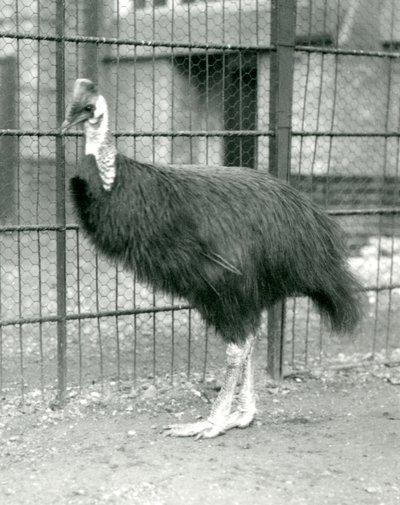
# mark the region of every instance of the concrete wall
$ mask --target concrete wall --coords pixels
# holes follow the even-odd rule
[[[348,133],[397,131],[398,127],[400,69],[398,60],[361,57],[322,55],[296,52],[293,110],[293,127],[295,131],[331,131]],[[242,2],[241,16],[231,2],[199,3],[171,8],[131,10],[125,8],[118,25],[119,33],[128,38],[193,43],[269,44],[270,3],[250,1]],[[148,115],[167,96],[169,114],[175,130],[200,129],[205,125],[210,129],[224,127],[223,109],[220,105],[221,93],[211,81],[213,73],[209,73],[208,97],[204,93],[205,85],[194,78],[195,68],[191,79],[181,73],[170,58],[171,48],[135,48],[124,46],[117,51],[120,73],[119,89],[127,88],[126,101],[141,102],[142,97],[131,88],[129,79],[125,79],[126,66],[132,65],[138,85],[141,80],[143,88],[151,88],[151,74],[164,72],[165,82],[164,96],[157,92],[147,100]],[[306,44],[330,40],[347,48],[381,49],[384,41],[400,39],[400,7],[391,0],[380,1],[354,0],[348,3],[298,0],[297,37],[299,42]],[[396,174],[398,170],[397,143],[396,138],[337,138],[293,137],[293,172],[306,174],[367,175]],[[164,151],[157,150],[156,156],[167,151],[164,161],[221,163],[224,159],[224,142],[222,138],[198,139],[177,138],[163,144]],[[269,130],[268,104],[269,94],[269,57],[267,52],[259,55],[257,69],[257,125],[260,130]],[[257,167],[267,170],[268,150],[268,138],[259,137],[257,148]],[[173,51],[187,56],[188,50],[179,48]],[[149,156],[149,151],[138,149],[138,155]],[[109,26],[110,33],[115,35],[115,26]],[[120,124],[124,125],[128,122],[121,116]],[[221,29],[223,18],[227,30]],[[159,125],[163,131],[171,126]]]
[[[399,131],[400,85],[400,60],[363,57],[320,55],[310,55],[299,53],[296,58],[294,82],[293,115],[293,131],[316,131],[346,133],[379,133]],[[340,137],[293,137],[293,171],[303,173],[355,175],[394,175],[399,173],[398,146],[398,138]]]

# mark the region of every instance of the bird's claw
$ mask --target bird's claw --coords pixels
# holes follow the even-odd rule
[[[226,417],[215,422],[208,420],[199,421],[194,423],[180,424],[176,424],[169,426],[164,429],[164,436],[181,437],[195,437],[195,440],[214,438],[233,428],[244,428],[248,426],[253,422],[256,413],[255,406],[254,409],[250,409],[245,411],[237,410],[233,412]]]
[[[175,424],[167,427],[164,431],[164,436],[181,437],[189,437],[193,436],[197,440],[210,438],[214,438],[225,433],[225,426],[217,425],[207,420],[194,423],[182,424]]]

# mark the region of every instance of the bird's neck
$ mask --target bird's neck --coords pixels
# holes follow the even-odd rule
[[[106,110],[98,120],[90,120],[85,122],[85,155],[94,155],[97,165],[104,189],[108,191],[112,188],[116,174],[116,156],[117,152],[114,137],[109,130],[108,123],[108,115]]]

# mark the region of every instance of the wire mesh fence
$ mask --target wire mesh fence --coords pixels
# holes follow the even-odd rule
[[[330,336],[306,299],[296,298],[287,302],[278,335],[283,335],[283,358],[285,370],[331,364],[355,355],[398,359],[399,340],[400,254],[400,181],[399,170],[400,142],[400,8],[395,1],[315,0],[297,1],[296,26],[290,30],[290,16],[281,16],[283,25],[271,26],[277,11],[294,10],[295,2],[262,0],[216,1],[125,0],[100,1],[1,0],[0,71],[1,90],[0,131],[2,185],[0,189],[0,386],[4,394],[38,389],[42,393],[58,381],[60,391],[93,383],[185,374],[203,376],[222,362],[223,345],[184,300],[174,300],[137,283],[133,275],[99,257],[76,226],[66,181],[76,172],[82,150],[81,134],[77,131],[62,137],[58,131],[75,78],[88,77],[96,81],[109,103],[119,151],[147,162],[243,166],[249,169],[270,170],[272,162],[270,144],[280,137],[279,157],[291,152],[283,148],[286,135],[292,151],[286,175],[279,160],[276,171],[336,216],[342,225],[351,253],[351,262],[366,287],[365,317],[357,335],[350,341]],[[276,92],[289,96],[288,117],[273,119],[274,84],[279,76],[281,85]],[[286,60],[279,48],[293,52]]]

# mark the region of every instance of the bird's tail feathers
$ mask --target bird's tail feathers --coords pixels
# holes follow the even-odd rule
[[[323,318],[329,322],[332,330],[338,333],[350,333],[354,331],[362,315],[361,295],[362,287],[358,281],[347,268],[343,268],[335,275],[331,275],[327,282],[324,283],[324,288],[311,294],[311,298],[320,312]]]

